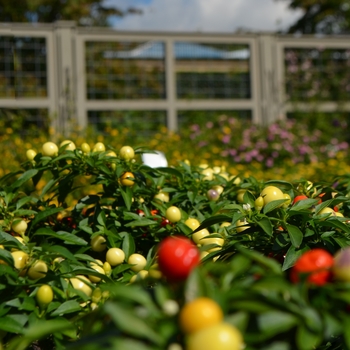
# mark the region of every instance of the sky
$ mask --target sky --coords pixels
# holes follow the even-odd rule
[[[143,10],[143,15],[129,15],[119,19],[114,19],[112,23],[113,27],[120,30],[194,32],[223,33],[230,33],[243,30],[256,32],[261,31],[271,32],[279,30],[284,31],[302,15],[302,12],[289,10],[288,5],[289,1],[283,0],[173,0],[106,0],[105,5],[114,6],[124,10],[128,7],[133,7]]]

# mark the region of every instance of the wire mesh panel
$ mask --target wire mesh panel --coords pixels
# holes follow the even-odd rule
[[[298,101],[302,102],[311,101],[345,101],[349,99],[350,95],[350,49],[318,48],[304,49],[306,48],[285,48],[284,53],[285,75],[287,98],[291,101]]]
[[[47,97],[47,65],[46,42],[46,38],[0,36],[0,98],[43,97]]]
[[[48,132],[50,123],[49,120],[48,110],[35,108],[30,109],[18,108],[17,109],[1,108],[0,111],[0,133],[7,128],[11,128],[12,131],[18,133],[23,136],[28,135],[37,135],[44,131],[44,132]]]
[[[214,110],[210,111],[206,110],[192,110],[190,111],[179,111],[178,115],[179,129],[183,128],[187,128],[195,124],[202,126],[217,120],[223,115],[244,120],[251,120],[252,116],[251,110]]]
[[[164,99],[165,95],[165,62],[164,64],[165,53],[164,44],[161,42],[150,41],[146,42],[131,42],[127,41],[113,42],[98,42],[88,41],[86,44],[86,63],[87,85],[87,99]]]
[[[166,126],[166,111],[138,111],[129,110],[125,111],[89,111],[88,116],[89,125],[93,127],[96,130],[103,133],[110,132],[108,130],[126,128],[130,131],[138,133],[140,135],[150,135],[158,130],[162,126]]]
[[[181,99],[188,98],[205,99],[209,98],[216,99],[242,99],[251,97],[250,76],[249,62],[250,58],[250,52],[249,45],[227,44],[180,42],[176,42],[174,47],[176,62],[177,96]]]

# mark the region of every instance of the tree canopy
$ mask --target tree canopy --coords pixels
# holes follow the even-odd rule
[[[0,22],[22,22],[45,23],[50,23],[59,20],[71,20],[75,21],[82,26],[108,26],[110,16],[122,16],[133,13],[140,13],[140,9],[130,8],[123,10],[113,7],[104,5],[104,0],[22,0],[18,1],[0,0]]]
[[[289,33],[318,34],[346,34],[350,33],[350,0],[288,0],[290,3],[288,8],[295,9],[300,9],[304,11],[302,17],[293,24],[289,29]]]

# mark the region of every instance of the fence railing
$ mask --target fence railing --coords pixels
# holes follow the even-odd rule
[[[0,24],[0,110],[33,110],[34,118],[41,113],[47,114],[55,128],[65,132],[71,121],[76,121],[82,127],[92,124],[102,128],[107,124],[117,124],[124,123],[136,126],[165,124],[170,130],[177,130],[179,125],[193,121],[199,116],[206,119],[217,113],[232,113],[240,117],[251,118],[255,123],[266,124],[277,119],[285,118],[287,114],[295,110],[306,111],[313,109],[326,112],[350,110],[350,37],[297,37],[267,33],[233,34],[125,32],[104,28],[86,28],[76,27],[74,22],[61,21],[51,24]]]

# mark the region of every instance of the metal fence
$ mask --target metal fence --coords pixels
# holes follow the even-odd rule
[[[142,129],[164,124],[171,130],[177,130],[181,125],[200,120],[209,120],[212,116],[223,113],[250,119],[257,123],[267,124],[277,119],[285,118],[290,112],[316,110],[325,112],[350,111],[350,37],[297,37],[267,33],[229,34],[125,32],[104,28],[86,28],[76,27],[74,22],[59,21],[53,24],[0,24],[0,111],[18,113],[26,110],[26,120],[40,126],[47,117],[56,129],[65,131],[74,120],[81,126],[94,125],[102,130],[106,125],[124,124]]]

